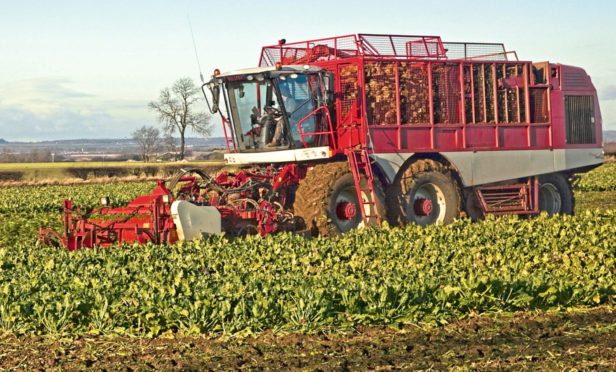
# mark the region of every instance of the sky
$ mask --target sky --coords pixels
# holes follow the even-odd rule
[[[257,66],[262,46],[275,44],[283,37],[289,42],[359,33],[438,35],[445,41],[502,42],[510,50],[515,50],[521,60],[548,61],[583,67],[590,75],[598,91],[605,130],[616,130],[616,52],[613,45],[616,38],[616,2],[606,0],[568,1],[417,1],[411,0],[365,1],[361,0],[263,1],[187,1],[115,1],[58,1],[0,0],[0,137],[10,141],[32,141],[87,138],[129,138],[134,130],[144,125],[157,126],[156,115],[146,107],[149,102],[157,99],[161,89],[171,86],[178,78],[189,77],[199,82],[199,73],[188,18],[192,24],[201,69],[207,80],[216,67],[223,71]],[[214,136],[222,135],[219,117],[214,117]]]

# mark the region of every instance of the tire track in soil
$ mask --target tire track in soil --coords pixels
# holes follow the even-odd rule
[[[6,334],[0,337],[0,368],[19,370],[125,370],[256,370],[273,369],[329,371],[367,370],[434,369],[440,370],[458,367],[475,370],[560,370],[571,368],[582,370],[616,370],[616,318],[610,306],[573,312],[556,312],[533,315],[525,312],[498,316],[479,316],[440,327],[423,329],[416,326],[405,326],[398,330],[385,327],[363,327],[351,333],[337,333],[310,335],[298,334],[275,335],[268,330],[254,337],[241,338],[181,337],[152,339],[99,336],[56,339],[48,337],[29,337]]]

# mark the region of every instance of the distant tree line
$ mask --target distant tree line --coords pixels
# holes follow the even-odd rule
[[[43,162],[62,161],[66,160],[62,155],[57,154],[52,157],[52,152],[48,150],[42,149],[33,149],[26,153],[17,153],[13,152],[10,148],[3,148],[0,154],[0,163],[36,163]]]
[[[65,154],[45,149],[33,149],[27,152],[16,152],[9,148],[4,148],[0,150],[0,163],[31,163],[60,162],[79,162],[85,159],[82,157],[72,157],[71,154]],[[148,153],[148,161],[160,160],[167,161],[174,161],[179,159],[179,155],[177,143],[178,139],[166,138],[159,138],[159,142],[155,152],[157,154],[155,158],[153,153]],[[114,161],[143,160],[143,154],[136,155],[134,151],[127,151],[112,157],[106,154],[91,153],[83,154],[87,159],[86,161]],[[222,153],[216,151],[198,155],[194,159],[201,160],[222,160]],[[191,150],[185,150],[185,157],[192,157],[196,154]]]
[[[0,163],[34,163],[57,162],[69,162],[79,161],[81,160],[73,158],[70,154],[63,154],[58,152],[54,152],[48,149],[35,148],[27,152],[18,152],[14,151],[10,148],[3,148],[0,152]],[[117,161],[136,160],[140,160],[140,157],[130,152],[126,152],[110,159],[108,155],[92,153],[87,155],[93,161],[105,161],[105,159]]]

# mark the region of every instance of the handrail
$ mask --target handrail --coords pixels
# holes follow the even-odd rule
[[[305,148],[309,148],[305,141],[304,136],[329,134],[331,142],[329,143],[329,147],[336,148],[336,145],[334,133],[331,121],[331,116],[329,110],[326,106],[320,106],[300,120],[298,122],[298,127],[301,139],[303,144]],[[320,110],[324,110],[326,114],[328,122],[329,131],[316,132],[307,133],[303,133],[301,125],[304,121],[314,114]]]
[[[470,60],[483,59],[491,57],[499,56],[503,56],[503,57],[505,61],[509,61],[508,55],[511,54],[515,57],[515,61],[519,61],[516,51],[506,51],[504,52],[494,53],[475,56],[471,56],[464,59],[466,60]]]
[[[505,50],[503,43],[451,42],[443,42],[439,36],[419,35],[353,34],[348,35],[266,46],[262,47],[259,66],[274,66],[277,61],[286,64],[300,64],[328,60],[337,60],[362,56],[373,58],[390,58],[402,60],[440,60],[479,59],[476,57],[499,57],[509,61],[513,57],[517,61],[517,54]],[[411,45],[422,44],[424,51],[415,56]]]
[[[235,153],[236,149],[236,145],[233,137],[233,133],[230,122],[228,120],[221,112],[222,123],[223,125],[223,130],[225,137],[225,141],[227,149],[227,150],[230,154],[231,150],[229,146],[229,142],[233,144],[233,150]],[[229,139],[229,137],[227,133],[227,125],[229,128],[229,130],[231,134],[231,139]]]
[[[202,84],[201,89],[203,93],[208,109],[212,115],[213,114],[215,113],[212,109],[212,107],[211,107],[208,99],[204,87],[205,89],[206,83]]]

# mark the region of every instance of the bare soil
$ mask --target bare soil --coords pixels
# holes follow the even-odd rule
[[[15,370],[122,370],[126,371],[145,370],[300,370],[319,371],[378,370],[558,370],[616,370],[616,317],[611,307],[601,307],[593,309],[536,314],[524,313],[477,316],[436,328],[425,328],[407,325],[398,329],[379,327],[360,328],[352,332],[314,335],[296,334],[277,335],[267,331],[255,337],[236,338],[222,337],[207,337],[135,338],[99,336],[72,338],[15,336],[8,333],[0,337],[0,368]]]

